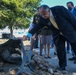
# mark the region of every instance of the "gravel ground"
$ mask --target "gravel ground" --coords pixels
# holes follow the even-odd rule
[[[0,71],[0,75],[8,75],[8,73],[9,73],[11,69],[16,69],[18,70],[18,69],[20,65],[16,65],[8,64],[7,63],[2,65],[1,64],[0,62],[0,68],[4,70],[2,70]],[[69,61],[68,58],[73,56],[71,54],[70,52],[68,55],[67,53],[67,67],[66,68],[69,73],[69,75],[76,75],[76,64],[73,63],[73,61]],[[50,62],[48,63],[50,63],[55,67],[59,66],[58,65],[58,59],[56,55],[54,55],[54,49],[52,48],[50,52],[52,58],[50,59],[45,59]],[[30,41],[23,41],[23,42],[25,46],[29,46],[30,45]],[[0,38],[0,44],[6,42],[4,41],[8,41],[6,39],[2,40]],[[39,53],[39,47],[38,49],[34,49],[35,51]],[[13,73],[15,72],[12,70]],[[44,56],[44,51],[43,54]],[[12,74],[14,75],[15,75],[15,74]]]

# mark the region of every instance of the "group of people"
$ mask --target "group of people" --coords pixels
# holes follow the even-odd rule
[[[74,54],[75,55],[76,55],[76,9],[74,6],[75,5],[71,2],[68,2],[67,5],[68,9],[67,9],[63,6],[55,6],[50,8],[49,6],[45,5],[41,5],[38,10],[39,12],[39,18],[38,18],[35,16],[34,15],[35,20],[36,18],[39,20],[34,21],[37,23],[32,22],[33,25],[31,26],[30,24],[30,28],[28,32],[28,36],[29,36],[35,40],[37,40],[34,38],[40,34],[41,36],[39,37],[43,37],[41,40],[40,50],[40,54],[42,55],[42,51],[41,49],[42,45],[44,46],[45,54],[45,58],[46,56],[46,47],[45,47],[47,43],[48,45],[48,57],[50,58],[49,50],[50,50],[49,44],[51,43],[51,39],[50,35],[52,34],[54,43],[56,48],[57,55],[59,60],[59,69],[62,70],[66,70],[67,63],[66,58],[65,42],[65,41],[69,42],[69,43],[71,46],[72,50]],[[45,36],[46,37],[45,34],[49,34],[45,40]],[[76,60],[76,56],[75,57],[74,55],[74,60]],[[44,35],[39,33],[42,33],[40,32],[44,33]],[[31,43],[32,45],[32,41],[31,39]],[[30,47],[32,48],[31,50],[34,48]],[[47,33],[48,32],[50,33]],[[46,43],[45,42],[46,40]]]
[[[44,54],[45,52],[44,57],[47,58],[51,58],[50,53],[50,48],[52,41],[52,31],[46,27],[45,27],[40,31],[39,31],[33,35],[30,39],[31,39],[31,45],[30,49],[33,50],[33,48],[38,48],[38,42],[41,42],[39,44],[40,52],[40,56],[42,56],[43,52],[43,47],[44,49]],[[40,17],[40,11],[38,7],[37,12],[38,13],[34,15],[32,23],[30,23],[29,31],[36,25],[37,25],[38,22]],[[48,55],[47,52],[47,48],[48,50]]]
[[[76,20],[76,8],[73,3],[74,2],[67,2],[67,6],[69,11],[74,15],[74,16]],[[74,61],[75,65],[76,63],[76,59],[74,59],[76,56],[76,55],[73,51],[72,49],[71,51],[73,56],[70,58],[68,59],[71,61],[75,60]],[[70,45],[68,41],[67,42],[67,53],[71,52],[70,51]]]

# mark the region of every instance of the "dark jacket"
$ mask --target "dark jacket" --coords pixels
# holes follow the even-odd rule
[[[37,25],[40,18],[40,15],[39,14],[35,14],[33,18],[33,22],[36,26]]]
[[[76,20],[76,8],[74,7],[71,11],[72,15],[73,13],[74,16]]]
[[[39,22],[37,26],[33,28],[33,29],[29,32],[33,34],[40,30],[45,26],[46,26],[52,30],[53,34],[54,40],[57,40],[60,35],[60,33],[61,31],[63,35],[69,42],[73,43],[76,42],[76,20],[71,12],[66,9],[65,7],[61,6],[54,6],[56,7],[52,7],[51,10],[54,16],[56,22],[59,28],[59,30],[52,26],[54,25],[51,24],[49,19],[44,19],[41,17]]]

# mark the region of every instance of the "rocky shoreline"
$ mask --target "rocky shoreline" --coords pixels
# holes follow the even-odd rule
[[[25,64],[24,68],[25,68],[25,73],[21,73],[17,75],[70,75],[68,73],[62,72],[58,70],[53,66],[51,64],[49,64],[49,62],[47,61],[41,56],[38,55],[38,53],[34,52],[32,57],[29,63]],[[12,65],[12,66],[10,66],[9,64],[6,64],[9,65],[9,67],[11,67],[11,68],[9,68],[7,73],[3,71],[3,72],[0,72],[0,75],[16,75],[17,71],[19,70],[19,66],[18,65]],[[5,65],[6,66],[6,65]],[[8,66],[7,66],[8,67]],[[13,66],[13,67],[12,67]]]

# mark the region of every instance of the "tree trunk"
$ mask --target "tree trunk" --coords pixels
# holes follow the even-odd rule
[[[13,29],[11,25],[10,30],[10,38],[13,38]]]

